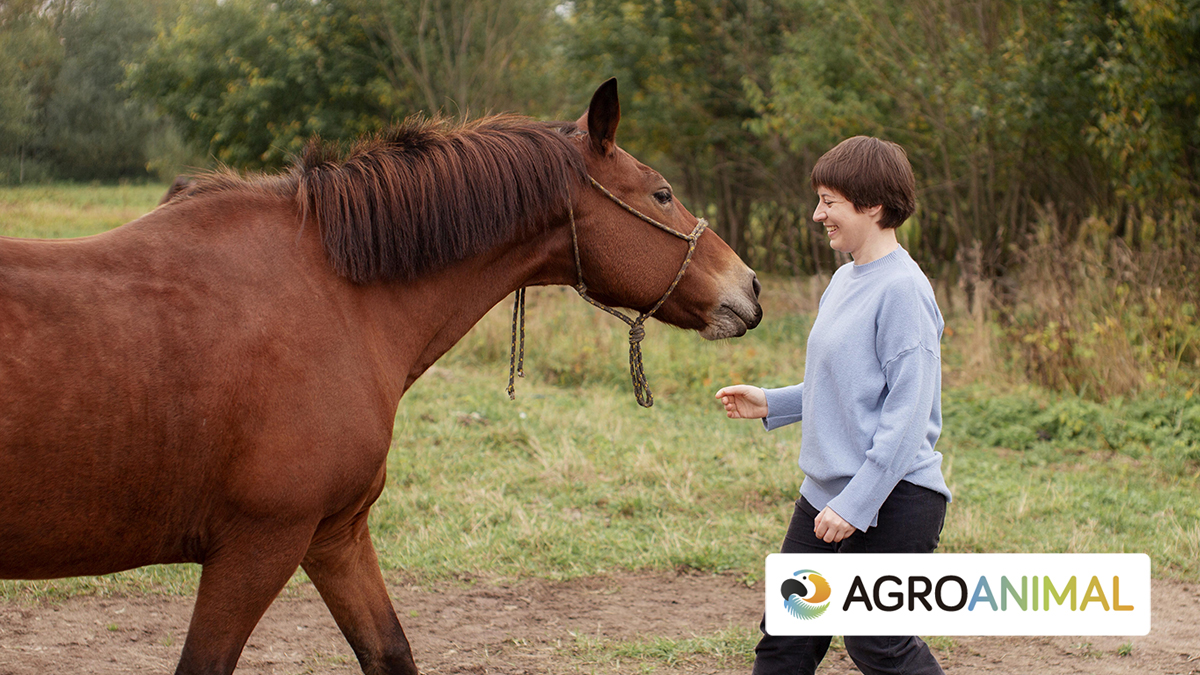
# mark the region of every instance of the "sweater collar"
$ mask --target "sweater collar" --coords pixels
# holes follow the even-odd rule
[[[890,253],[880,258],[865,264],[859,265],[853,263],[849,264],[851,275],[856,278],[879,270],[895,268],[904,264],[910,257],[907,252],[902,246],[898,245],[896,249]]]

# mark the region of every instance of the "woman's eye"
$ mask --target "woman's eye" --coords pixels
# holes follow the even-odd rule
[[[655,192],[653,196],[659,203],[665,205],[671,202],[672,196],[670,191],[666,189]]]

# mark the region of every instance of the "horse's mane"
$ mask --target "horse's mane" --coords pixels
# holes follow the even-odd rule
[[[336,145],[315,139],[308,144],[288,175],[256,182],[260,190],[295,195],[303,222],[317,223],[329,261],[340,275],[360,284],[382,279],[409,280],[485,251],[504,242],[531,236],[566,214],[572,194],[586,179],[585,160],[566,135],[575,131],[573,123],[545,123],[518,116],[500,115],[458,125],[443,119],[412,118],[379,134],[360,140],[345,153]],[[227,171],[207,175],[188,194],[230,190],[249,185]]]

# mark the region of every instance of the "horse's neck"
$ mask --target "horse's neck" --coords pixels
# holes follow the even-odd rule
[[[381,351],[388,355],[386,366],[388,379],[397,378],[396,400],[422,374],[466,334],[491,309],[520,287],[536,285],[573,284],[575,272],[568,229],[559,226],[533,240],[493,250],[412,282],[401,284],[382,284],[371,288],[378,301],[370,303],[374,310],[373,322],[378,327]]]

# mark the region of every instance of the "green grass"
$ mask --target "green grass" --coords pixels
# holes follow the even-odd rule
[[[1200,400],[1193,396],[1148,395],[1136,401],[1115,401],[1101,405],[1033,390],[997,397],[973,390],[955,390],[945,394],[947,479],[958,498],[950,510],[942,548],[953,552],[1145,552],[1151,556],[1155,576],[1195,579],[1200,576],[1200,444],[1195,437],[1196,427],[1179,425],[1175,421],[1200,414]],[[1022,408],[1029,405],[1040,411],[1007,423],[1002,414],[987,414],[994,407]],[[1105,436],[1105,429],[1140,426],[1153,430],[1145,435]],[[1032,424],[1033,440],[1025,435]],[[994,442],[1009,437],[1008,444]]]
[[[152,209],[166,192],[168,186],[154,183],[111,186],[63,183],[20,187],[0,187],[0,236],[51,238],[78,237],[99,233],[135,219]]]
[[[648,410],[636,406],[629,381],[625,326],[581,301],[568,289],[534,289],[529,296],[525,380],[518,380],[516,401],[506,397],[509,305],[498,307],[409,391],[397,414],[387,486],[371,517],[382,566],[393,577],[422,581],[509,578],[561,579],[639,569],[683,569],[734,574],[750,582],[761,577],[765,555],[778,550],[801,478],[796,462],[799,426],[766,434],[757,422],[727,420],[711,395],[722,385],[741,381],[774,386],[800,381],[813,298],[809,283],[767,278],[764,282],[766,321],[744,339],[711,343],[660,324],[649,325],[643,351],[656,405]],[[1143,552],[1152,556],[1154,576],[1200,580],[1200,397],[1192,389],[1164,386],[1127,398],[1100,403],[1006,381],[962,376],[955,369],[970,360],[970,330],[952,320],[944,345],[948,387],[943,393],[945,473],[954,495],[940,549],[947,552]],[[43,582],[0,582],[0,597],[138,592],[191,593],[197,577],[195,566],[153,567],[105,577]],[[115,198],[99,211],[124,209]],[[65,187],[64,204],[81,195]]]
[[[574,642],[571,646],[572,656],[581,667],[598,667],[610,672],[633,672],[627,666],[631,663],[636,664],[637,672],[652,673],[663,667],[670,668],[698,657],[717,660],[720,665],[731,668],[748,667],[753,662],[754,648],[760,637],[757,627],[732,627],[712,634],[680,638],[655,637],[644,640],[612,640],[584,634],[574,634]]]
[[[708,344],[689,334],[657,326],[644,343],[648,378],[659,399],[651,411],[638,408],[631,397],[622,326],[567,294],[552,289],[531,294],[526,369],[533,381],[520,383],[515,403],[504,397],[507,308],[496,309],[401,403],[387,493],[375,517],[375,531],[385,566],[444,578],[463,574],[558,578],[636,568],[687,568],[759,577],[765,555],[778,549],[800,478],[796,462],[799,428],[764,433],[758,423],[726,420],[710,396],[720,385],[740,381],[781,384],[800,379],[808,315],[771,316],[786,301],[768,296],[767,323],[741,340]],[[942,550],[950,552],[1148,552],[1159,576],[1200,577],[1200,435],[1200,398],[1182,391],[1158,390],[1141,398],[1101,404],[1026,387],[968,387],[949,388],[944,394],[945,432],[938,448],[946,455],[945,471],[956,498],[949,512]]]
[[[394,450],[389,459],[389,485],[372,521],[384,566],[446,577],[464,574],[563,578],[647,567],[749,572],[747,550],[771,543],[780,536],[778,506],[792,500],[795,484],[787,478],[791,452],[746,424],[711,428],[715,408],[676,403],[663,394],[654,411],[641,411],[627,392],[608,386],[561,389],[536,382],[521,388],[517,402],[509,402],[503,392],[503,370],[453,369],[444,376],[455,380],[453,388],[440,382],[413,389],[398,416]]]

